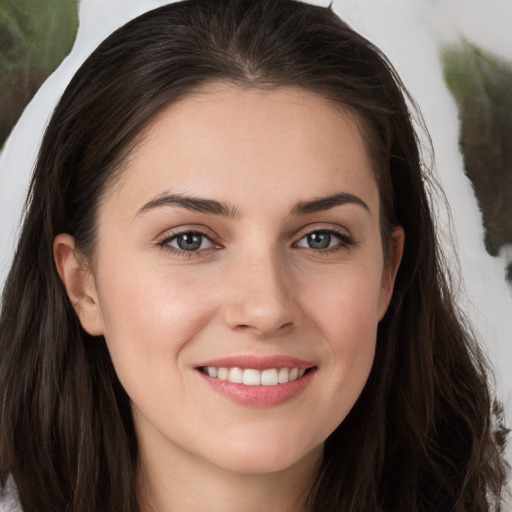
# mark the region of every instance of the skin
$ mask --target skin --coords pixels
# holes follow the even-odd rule
[[[366,383],[374,357],[377,326],[388,306],[403,245],[403,230],[395,228],[389,263],[385,264],[380,229],[378,189],[356,117],[312,93],[288,87],[269,91],[224,86],[212,86],[164,109],[149,126],[118,180],[106,193],[99,209],[97,244],[93,261],[86,270],[75,258],[73,237],[63,233],[55,239],[55,258],[60,274],[85,330],[94,335],[104,335],[119,377],[133,403],[133,413],[141,451],[140,494],[142,510],[236,512],[289,510],[302,499],[320,462],[324,441],[348,414]],[[316,369],[302,393],[275,407],[253,407],[235,402],[211,390],[196,367],[202,362],[231,355],[272,355],[284,354],[312,362]],[[169,193],[218,201],[229,206],[223,214],[199,212],[173,204],[154,204]],[[319,211],[299,212],[298,204],[327,197],[335,193],[350,194],[351,200]],[[199,250],[179,253],[177,232],[192,231],[204,233]],[[333,231],[328,248],[312,248],[307,233]]]

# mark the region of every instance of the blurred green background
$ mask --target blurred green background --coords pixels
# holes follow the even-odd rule
[[[72,48],[78,25],[78,7],[77,0],[0,0],[0,147],[2,147],[11,130],[27,104],[44,81],[59,64]]]
[[[464,161],[465,172],[472,182],[482,215],[485,232],[485,244],[487,251],[495,257],[502,247],[512,243],[512,64],[482,50],[466,41],[462,41],[460,45],[445,48],[442,53],[445,81],[458,106],[460,126],[459,142]],[[507,268],[507,277],[512,283],[512,262]]]

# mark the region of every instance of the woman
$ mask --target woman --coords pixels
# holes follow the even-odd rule
[[[112,34],[86,61],[67,88],[46,131],[31,187],[24,227],[4,292],[0,331],[2,408],[0,424],[0,479],[16,486],[23,511],[225,511],[498,511],[505,467],[491,429],[491,405],[483,358],[453,304],[439,256],[416,141],[400,80],[380,52],[326,9],[288,0],[188,0],[151,11]]]

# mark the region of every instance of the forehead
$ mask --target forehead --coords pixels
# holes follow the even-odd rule
[[[144,130],[135,149],[127,160],[119,180],[113,188],[115,192],[148,198],[168,190],[176,193],[223,194],[240,191],[246,204],[253,195],[256,202],[265,196],[269,200],[279,193],[282,201],[284,192],[296,201],[301,196],[328,195],[334,186],[358,194],[374,192],[375,182],[359,119],[356,114],[314,93],[290,87],[269,90],[247,89],[222,84],[209,86],[163,109]],[[367,200],[379,200],[374,197]]]

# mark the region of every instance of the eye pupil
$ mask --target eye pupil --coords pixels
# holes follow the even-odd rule
[[[177,243],[180,249],[187,251],[193,251],[198,249],[201,247],[202,239],[202,235],[195,233],[185,233],[177,236]]]
[[[307,239],[309,247],[316,249],[324,249],[329,247],[331,242],[331,234],[326,232],[318,231],[319,232],[314,232],[307,235]]]

